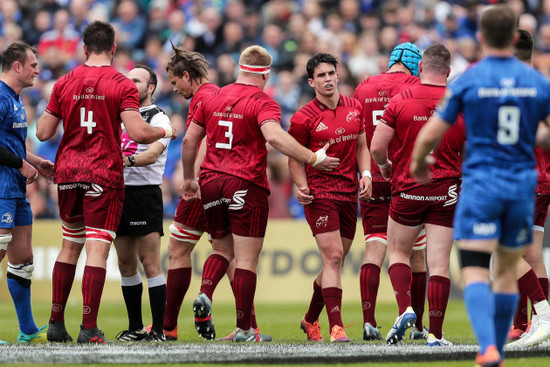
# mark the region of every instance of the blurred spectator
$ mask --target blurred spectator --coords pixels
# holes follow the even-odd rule
[[[116,8],[116,16],[111,22],[116,31],[116,40],[117,47],[120,47],[135,51],[143,47],[144,36],[147,28],[145,17],[139,13],[139,8],[135,0],[122,0]]]
[[[281,108],[281,125],[283,129],[288,130],[291,116],[298,110],[298,101],[300,97],[301,90],[297,82],[295,74],[291,71],[287,70],[283,70],[278,73],[277,83],[274,89],[274,93],[273,97],[279,104]]]
[[[267,24],[264,28],[262,34],[262,41],[261,45],[266,48],[273,58],[273,62],[272,66],[277,71],[283,69],[289,69],[293,67],[294,61],[295,47],[287,47],[285,36],[280,26],[276,24]]]
[[[217,59],[216,67],[217,71],[217,76],[216,78],[218,86],[222,87],[232,83],[236,80],[236,75],[238,59],[236,61],[233,55],[225,53],[220,55]]]
[[[378,65],[378,44],[374,32],[367,32],[362,34],[359,40],[356,51],[350,58],[348,61],[348,66],[352,75],[354,76],[356,80],[364,80],[367,76],[379,74],[380,72]]]
[[[223,24],[223,33],[224,43],[220,45],[216,51],[216,55],[227,54],[231,55],[235,62],[237,62],[239,58],[240,52],[242,50],[244,43],[244,32],[242,26],[238,23],[233,21],[229,21]]]
[[[339,12],[342,18],[343,24],[343,28],[347,31],[356,34],[360,34],[362,30],[359,16],[360,12],[360,4],[358,0],[342,0],[339,4]]]
[[[59,9],[54,13],[53,22],[53,29],[42,34],[39,41],[38,46],[39,56],[48,64],[50,68],[56,69],[60,66],[65,67],[72,59],[81,40],[80,34],[69,25],[70,15],[66,9]],[[62,74],[56,73],[57,77]]]
[[[71,0],[69,7],[69,12],[71,16],[70,20],[70,24],[74,30],[81,34],[86,26],[90,23],[90,17],[89,13],[90,5],[90,0]]]
[[[196,51],[204,55],[208,62],[211,64],[215,62],[215,54],[216,50],[223,42],[223,32],[222,19],[220,14],[215,8],[205,8],[200,14],[199,18],[201,23],[205,28],[203,32],[196,38],[195,51]]]
[[[38,45],[41,35],[49,29],[52,21],[50,13],[45,10],[40,10],[31,17],[31,19],[24,20],[23,25],[23,40],[30,45],[35,47]]]
[[[166,53],[170,54],[172,51],[172,43],[177,46],[183,44],[183,43],[187,36],[186,23],[186,19],[184,13],[178,9],[171,12],[168,16],[168,28],[161,32],[161,36],[163,40],[165,40],[163,48]]]

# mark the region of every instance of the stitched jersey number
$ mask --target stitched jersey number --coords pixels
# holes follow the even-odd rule
[[[373,125],[376,126],[377,126],[379,122],[383,115],[384,111],[385,110],[373,110],[372,113],[372,117]]]
[[[93,120],[93,111],[88,111],[87,116],[86,115],[86,111],[85,107],[81,107],[80,110],[80,123],[81,127],[83,127],[87,128],[87,133],[92,135],[93,129],[97,124]]]
[[[232,147],[233,136],[232,131],[232,124],[234,124],[230,121],[220,120],[218,123],[219,126],[226,127],[227,129],[225,132],[225,137],[228,138],[228,143],[216,143],[216,148],[223,149],[229,149],[229,151]]]
[[[499,144],[504,145],[512,145],[517,143],[519,139],[519,133],[520,111],[519,107],[513,106],[503,106],[499,108],[498,117],[498,127],[497,140]]]

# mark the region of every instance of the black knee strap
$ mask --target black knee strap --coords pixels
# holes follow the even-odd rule
[[[461,268],[470,267],[480,267],[489,269],[490,265],[491,254],[489,253],[477,251],[467,250],[459,250],[459,256],[460,260]]]
[[[26,288],[29,288],[31,285],[31,281],[30,279],[26,279],[12,273],[8,271],[7,274],[7,278],[16,280],[19,284]]]

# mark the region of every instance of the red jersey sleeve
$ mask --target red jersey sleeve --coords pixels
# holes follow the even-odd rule
[[[267,98],[262,98],[259,106],[258,119],[258,125],[261,127],[265,122],[270,121],[276,121],[280,124],[280,118],[281,112],[280,107],[276,101],[269,97]]]
[[[392,98],[384,110],[384,113],[380,121],[395,130],[398,116],[396,99]]]
[[[133,82],[128,79],[128,82],[124,81],[126,83],[126,87],[122,88],[122,93],[121,98],[122,98],[120,106],[120,112],[129,111],[135,111],[139,112],[139,108],[140,104],[139,101],[139,94],[134,82]]]
[[[289,134],[295,138],[298,142],[304,146],[307,146],[309,141],[310,131],[307,121],[306,117],[299,111],[293,115],[290,121]]]
[[[60,79],[54,86],[51,94],[49,102],[45,110],[45,111],[54,116],[61,119],[61,109],[59,103],[59,94],[58,96],[59,84],[63,82],[61,81],[64,79]]]

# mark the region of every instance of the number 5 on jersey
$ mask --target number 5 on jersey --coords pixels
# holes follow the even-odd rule
[[[230,150],[232,147],[233,136],[232,131],[232,121],[230,121],[220,120],[219,122],[218,120],[218,125],[227,128],[224,135],[227,139],[228,137],[228,142],[224,143],[221,143],[217,142],[215,146],[216,148],[221,149],[226,149]]]
[[[93,121],[93,111],[88,111],[87,117],[86,115],[86,111],[85,107],[81,107],[80,110],[80,123],[81,127],[83,127],[87,128],[87,132],[88,134],[92,134],[94,126],[95,128],[97,123]]]

